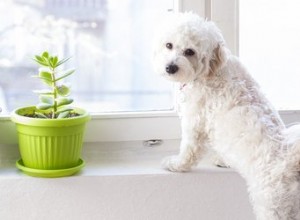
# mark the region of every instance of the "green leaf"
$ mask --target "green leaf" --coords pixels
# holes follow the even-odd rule
[[[35,112],[35,116],[36,115],[40,118],[47,118],[44,114],[39,112]]]
[[[38,75],[40,79],[42,79],[44,83],[50,86],[52,86],[53,81],[52,78],[52,74],[50,72],[44,71],[39,72],[39,75]]]
[[[70,88],[67,86],[65,85],[61,85],[56,88],[57,92],[60,96],[68,96],[70,93]]]
[[[47,63],[49,67],[53,67],[51,61],[50,63],[50,59],[48,57],[46,60],[46,64]]]
[[[42,54],[43,57],[48,58],[49,57],[49,53],[46,51],[45,50]]]
[[[52,97],[53,96],[44,95],[40,95],[39,98],[42,103],[48,104],[52,106],[54,105],[54,101]]]
[[[75,69],[71,69],[64,71],[61,76],[57,77],[55,81],[58,81],[64,78],[65,78],[70,75],[74,73],[75,71]]]
[[[69,111],[65,111],[60,113],[59,114],[57,118],[65,118],[69,115]]]
[[[61,113],[66,111],[71,112],[69,111],[73,111],[73,108],[68,107],[64,106],[60,106],[62,107],[59,107],[58,111],[55,113]]]
[[[45,59],[44,58],[37,55],[36,55],[34,59],[32,59],[38,63],[43,66],[47,66],[48,67],[49,66]]]
[[[58,67],[56,65],[58,61],[58,57],[56,55],[53,59],[53,63],[54,67]]]
[[[38,94],[45,95],[53,95],[53,91],[52,90],[44,89],[42,90],[33,90],[33,92]]]
[[[37,60],[41,62],[44,62],[45,61],[44,58],[43,58],[40,56],[37,55],[35,56],[36,60]]]
[[[52,81],[52,74],[50,72],[44,71],[40,71],[39,74],[39,76],[49,80]]]
[[[54,68],[55,68],[54,62],[54,58],[53,57],[49,57],[49,59],[48,59],[51,67]]]
[[[67,58],[66,58],[59,61],[56,66],[57,67],[64,63],[68,61],[71,57]]]
[[[50,86],[52,86],[52,81],[49,81],[48,78],[41,77],[37,75],[33,75],[32,77],[42,79],[42,81],[46,84]]]
[[[73,99],[69,98],[57,98],[56,101],[57,101],[57,105],[58,107],[61,106],[71,104],[73,101]]]
[[[36,105],[36,108],[40,110],[45,110],[49,109],[53,107],[53,105],[45,103],[40,103]]]

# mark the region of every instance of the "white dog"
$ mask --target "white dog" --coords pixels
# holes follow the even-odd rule
[[[236,169],[246,180],[250,196],[257,219],[262,220],[285,220],[300,219],[299,165],[300,157],[300,126],[295,126],[287,129],[276,111],[260,90],[259,86],[247,72],[241,62],[226,49],[224,39],[220,31],[213,22],[206,21],[191,13],[180,13],[173,16],[163,27],[156,41],[154,56],[155,71],[171,81],[179,82],[179,111],[181,116],[182,136],[179,155],[168,157],[163,162],[163,166],[170,171],[189,171],[201,158],[206,150],[211,149],[231,167]]]

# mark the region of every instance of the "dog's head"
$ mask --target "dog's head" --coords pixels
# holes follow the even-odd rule
[[[184,83],[188,83],[200,77],[211,77],[216,74],[219,69],[223,66],[227,59],[226,51],[224,47],[224,40],[220,31],[213,22],[207,21],[192,13],[180,13],[169,16],[171,17],[162,26],[155,41],[154,50],[154,66],[155,72],[164,76],[170,80]]]

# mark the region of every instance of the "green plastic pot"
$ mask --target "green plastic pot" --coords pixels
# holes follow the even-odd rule
[[[89,114],[84,110],[79,108],[75,108],[76,113],[81,114],[79,116],[71,118],[57,119],[48,119],[32,118],[23,115],[31,114],[35,111],[35,107],[33,106],[16,109],[12,114],[12,121],[16,123],[21,160],[17,161],[17,167],[26,173],[33,176],[51,177],[72,175],[84,166],[84,162],[81,158],[81,154],[83,142],[83,137],[86,123],[90,118]],[[70,172],[71,169],[74,172]]]

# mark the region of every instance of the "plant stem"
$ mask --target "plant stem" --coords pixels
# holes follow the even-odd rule
[[[57,111],[57,102],[56,100],[57,96],[55,76],[55,68],[51,68],[52,81],[53,81],[52,85],[53,93],[53,100],[54,102],[52,115],[52,119],[54,119]]]

